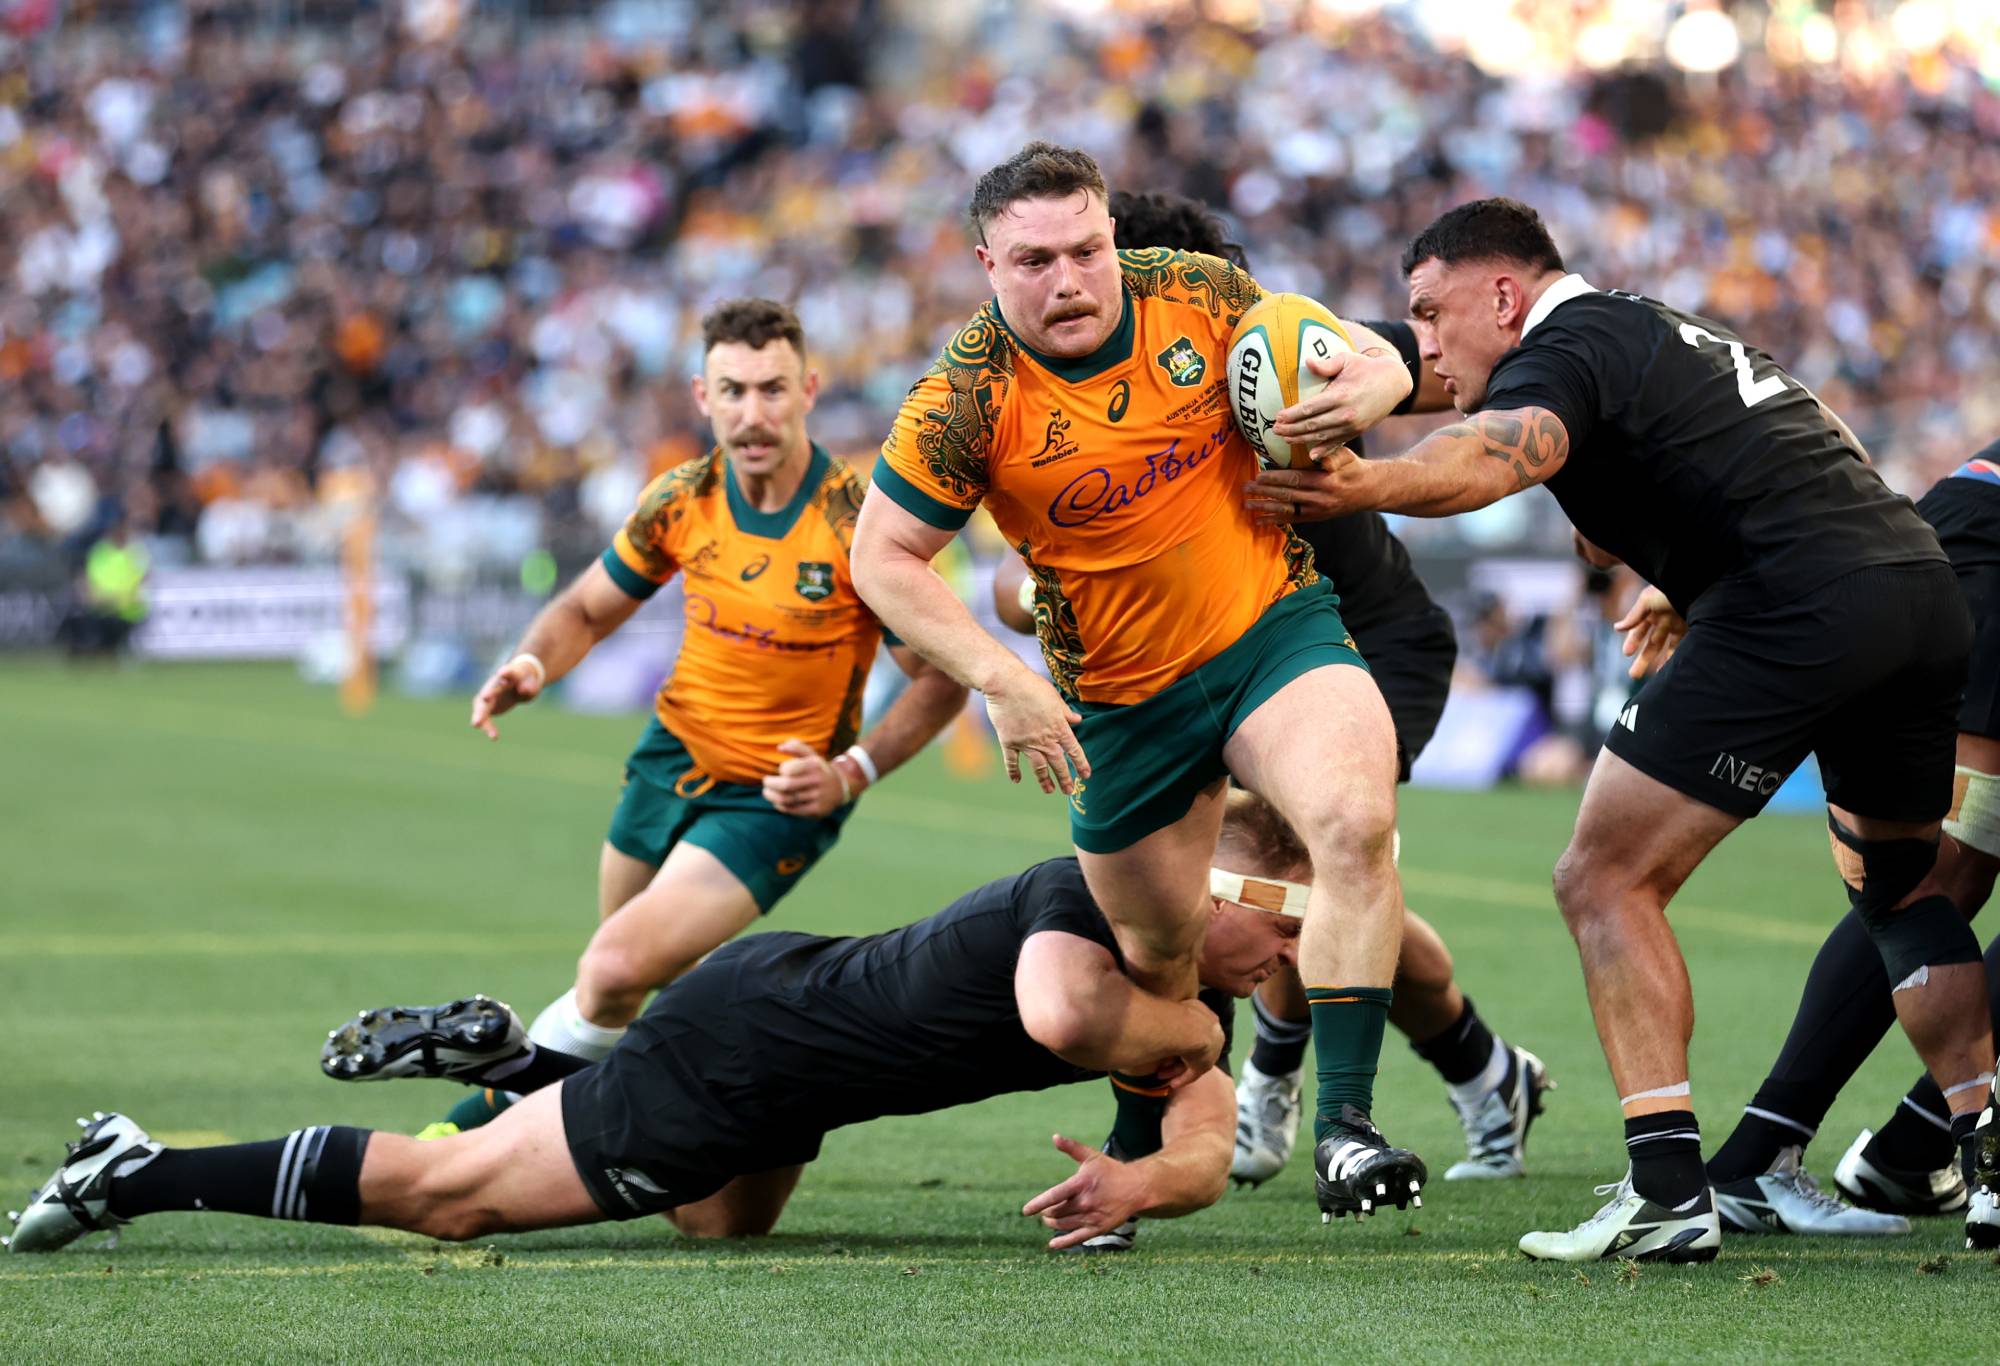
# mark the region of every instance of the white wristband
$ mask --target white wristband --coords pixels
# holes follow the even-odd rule
[[[841,791],[841,805],[845,806],[851,803],[854,798],[850,781],[844,772],[836,765],[830,765],[840,785]]]
[[[512,658],[505,667],[509,667],[524,662],[532,666],[536,674],[536,681],[538,689],[546,685],[547,679],[547,671],[542,661],[534,653],[522,652]]]
[[[872,758],[864,748],[857,743],[844,752],[844,756],[853,759],[871,787],[879,780],[879,772]]]

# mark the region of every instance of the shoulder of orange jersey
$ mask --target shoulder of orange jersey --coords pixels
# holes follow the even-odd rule
[[[1160,248],[1121,249],[1118,253],[1123,281],[1135,300],[1155,300],[1196,309],[1217,320],[1222,328],[1233,328],[1244,312],[1265,294],[1251,274],[1218,257],[1198,253]]]
[[[654,479],[640,494],[633,512],[602,559],[615,582],[630,596],[645,598],[670,577],[678,564],[672,533],[682,517],[677,508],[715,492],[722,467],[719,448],[683,462]]]
[[[962,527],[988,488],[988,454],[1015,371],[1016,345],[991,300],[948,340],[937,358],[908,393],[876,465],[872,481],[887,497],[931,526],[954,531]]]
[[[861,503],[867,489],[867,482],[843,458],[829,455],[822,477],[810,496],[809,509],[823,518],[843,549],[850,549]]]

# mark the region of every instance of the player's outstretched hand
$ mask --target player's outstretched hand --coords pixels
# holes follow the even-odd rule
[[[1314,468],[1262,470],[1244,489],[1247,507],[1258,524],[1268,525],[1325,520],[1367,508],[1364,491],[1369,471],[1367,462],[1345,445],[1313,450]]]
[[[545,677],[541,664],[531,656],[520,655],[504,664],[489,677],[474,697],[469,725],[482,731],[491,740],[497,740],[499,734],[492,719],[534,699],[544,687]]]
[[[1399,356],[1341,352],[1325,358],[1313,357],[1306,362],[1313,373],[1326,379],[1326,384],[1276,415],[1273,428],[1278,436],[1293,446],[1332,447],[1352,440],[1391,413],[1410,394],[1410,373]]]
[[[1022,668],[1006,683],[987,692],[984,699],[999,742],[1008,780],[1019,783],[1024,765],[1046,793],[1073,793],[1076,783],[1091,776],[1088,761],[1072,729],[1082,719],[1045,679]]]
[[[825,817],[851,799],[851,794],[840,773],[829,761],[798,738],[782,741],[777,748],[788,756],[775,773],[766,775],[762,781],[762,795],[779,811],[789,815],[810,818]]]
[[[1077,1163],[1077,1172],[1029,1201],[1021,1210],[1024,1217],[1040,1216],[1044,1225],[1059,1232],[1047,1245],[1052,1250],[1065,1249],[1112,1230],[1143,1212],[1148,1207],[1144,1176],[1132,1166],[1057,1133],[1051,1137],[1055,1147]]]
[[[1643,678],[1670,658],[1688,629],[1687,624],[1661,591],[1649,585],[1643,588],[1623,617],[1614,624],[1614,629],[1623,633],[1623,655],[1633,658],[1628,673],[1634,679]]]

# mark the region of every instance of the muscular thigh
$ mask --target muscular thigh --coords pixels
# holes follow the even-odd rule
[[[400,1135],[378,1132],[371,1136],[361,1172],[360,1191],[364,1219],[404,1225],[443,1208],[467,1216],[478,1214],[487,1226],[505,1229],[533,1229],[596,1222],[605,1216],[579,1176],[568,1145],[558,1086],[532,1093],[489,1124],[448,1138],[423,1142]]]
[[[651,978],[661,985],[754,923],[760,908],[748,887],[712,852],[693,843],[677,844],[649,883],[601,924],[590,945],[593,953],[614,953],[628,962],[651,965]]]
[[[1369,814],[1385,835],[1393,824],[1394,790],[1398,773],[1394,732],[1388,708],[1368,671],[1353,664],[1322,665],[1291,679],[1244,716],[1225,748],[1225,759],[1237,780],[1272,803],[1312,846],[1314,828],[1332,819],[1346,826]]]
[[[1078,860],[1092,895],[1114,926],[1173,924],[1193,917],[1203,905],[1216,838],[1220,828],[1225,782],[1217,778],[1196,794],[1184,816],[1115,852],[1101,853],[1077,847]]]
[[[661,867],[657,862],[649,862],[625,853],[607,842],[601,848],[598,890],[600,920],[608,919],[613,913],[647,889]]]
[[[1607,748],[1599,753],[1588,780],[1571,843],[1562,860],[1557,881],[1591,897],[1615,895],[1628,889],[1645,889],[1663,901],[1672,896],[1700,862],[1743,819],[1679,791],[1646,774]]]

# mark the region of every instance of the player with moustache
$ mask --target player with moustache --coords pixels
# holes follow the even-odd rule
[[[1426,1175],[1416,1155],[1389,1146],[1369,1117],[1400,938],[1401,899],[1392,858],[1396,763],[1392,720],[1303,541],[1253,520],[1236,493],[1257,466],[1226,401],[1226,349],[1237,320],[1263,293],[1251,277],[1218,258],[1160,250],[1118,251],[1103,176],[1087,154],[1037,141],[980,177],[968,212],[993,294],[912,388],[884,446],[856,533],[852,563],[862,597],[900,638],[985,697],[1011,780],[1025,766],[1045,792],[1064,791],[1080,865],[1138,979],[1169,998],[1190,995],[1209,864],[1229,776],[1266,798],[1309,845],[1315,878],[1301,951],[1320,1073],[1315,1121],[1316,1191],[1323,1214],[1369,1212],[1377,1186],[1406,1202]],[[930,565],[982,502],[1031,571],[1046,680],[984,631]],[[1356,329],[1361,351],[1347,362],[1371,422],[1404,401],[1412,379],[1392,347]]]
[[[341,1080],[433,1075],[514,1086],[529,1094],[486,1126],[431,1142],[346,1126],[312,1125],[275,1140],[204,1148],[164,1148],[125,1115],[98,1114],[27,1208],[13,1215],[12,1252],[42,1252],[156,1212],[199,1210],[342,1225],[372,1224],[451,1240],[660,1214],[694,1237],[769,1233],[827,1132],[884,1115],[917,1113],[1124,1072],[1162,1076],[1169,1089],[1159,1150],[1129,1163],[1055,1135],[1075,1171],[1021,1207],[1051,1230],[1050,1248],[1067,1249],[1139,1216],[1171,1217],[1209,1206],[1226,1190],[1234,1110],[1227,1073],[1211,1066],[1225,1051],[1235,1001],[1296,957],[1300,920],[1259,906],[1259,890],[1287,864],[1241,814],[1226,823],[1215,862],[1234,879],[1233,896],[1205,899],[1199,942],[1200,1000],[1164,1000],[1137,986],[1074,858],[1059,858],[985,885],[915,925],[852,939],[780,931],[738,938],[661,992],[602,1062],[533,1044],[508,1008],[482,996],[430,1008],[387,1008],[362,1014],[329,1039],[321,1065]]]
[[[864,481],[811,440],[806,425],[818,392],[799,320],[782,302],[748,298],[722,303],[703,320],[703,371],[692,380],[695,401],[713,429],[716,447],[656,478],[604,555],[536,616],[511,659],[489,678],[474,699],[470,724],[497,739],[496,718],[537,698],[678,573],[686,585],[683,641],[644,733],[626,761],[626,781],[601,852],[598,883],[600,924],[578,962],[575,985],[534,1019],[534,1038],[583,1057],[603,1057],[651,994],[770,911],[832,847],[864,791],[920,751],[964,707],[965,689],[891,638],[888,652],[912,681],[867,735],[860,735],[863,690],[884,633],[854,589],[847,560]],[[443,1134],[485,1122],[508,1103],[509,1087],[471,1093],[426,1134]]]
[[[1433,926],[1406,908],[1388,1021],[1440,1075],[1465,1134],[1468,1155],[1445,1171],[1446,1181],[1523,1176],[1526,1136],[1552,1084],[1539,1057],[1493,1033],[1457,982],[1451,953]],[[1342,615],[1381,690],[1396,733],[1399,781],[1408,781],[1412,765],[1434,733],[1447,698],[1458,647],[1450,616],[1431,599],[1406,550],[1379,513],[1365,512],[1294,528],[1314,550],[1314,565],[1336,588]],[[1289,969],[1274,975],[1252,998],[1256,1040],[1237,1082],[1237,1136],[1232,1179],[1253,1186],[1276,1175],[1290,1160],[1299,1126],[1303,1057],[1312,1029],[1303,982]],[[1108,201],[1120,248],[1162,247],[1216,256],[1248,272],[1247,256],[1206,206],[1181,194],[1117,190]],[[1410,396],[1394,412],[1430,412],[1450,406],[1442,383],[1419,359],[1414,330],[1406,321],[1367,321],[1361,325],[1393,346],[1416,381]],[[993,589],[995,612],[1013,630],[1034,634],[1033,581],[1018,556],[1006,556],[996,570]],[[1112,1139],[1126,1153],[1142,1150],[1147,1129],[1126,1116],[1144,1097],[1120,1087],[1120,1120]],[[1331,412],[1343,409],[1342,356],[1309,362],[1328,379],[1331,391],[1314,397]]]
[[[1395,458],[1365,460],[1339,449],[1317,470],[1266,471],[1249,485],[1247,506],[1273,522],[1375,509],[1424,516],[1451,516],[1546,483],[1584,539],[1642,574],[1687,626],[1686,639],[1622,712],[1594,766],[1570,844],[1555,868],[1555,897],[1577,944],[1597,1028],[1621,1098],[1630,1168],[1597,1214],[1572,1231],[1528,1233],[1521,1249],[1533,1258],[1709,1260],[1722,1232],[1701,1157],[1687,1064],[1693,997],[1665,908],[1688,874],[1812,752],[1827,784],[1830,831],[1855,912],[1882,961],[1900,1023],[1951,1100],[1954,1127],[1971,1128],[1985,1088],[1961,1089],[1993,1065],[1979,944],[1933,872],[1942,821],[1951,804],[1954,734],[1973,631],[1962,596],[1932,528],[1873,472],[1843,423],[1771,360],[1720,324],[1627,292],[1599,290],[1569,271],[1534,210],[1508,199],[1461,204],[1417,235],[1402,257],[1421,348],[1465,416]]]

